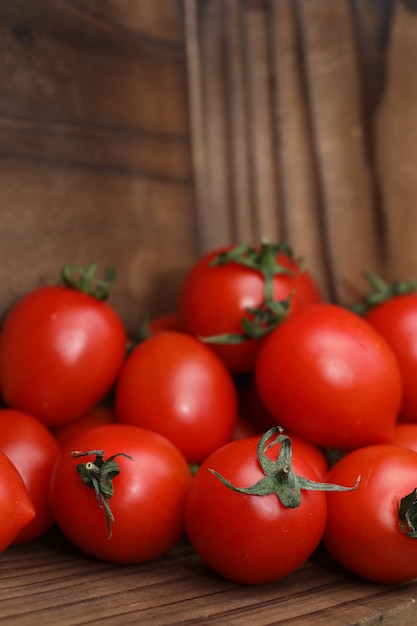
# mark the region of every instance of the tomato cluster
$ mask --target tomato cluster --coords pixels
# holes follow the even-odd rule
[[[417,578],[417,353],[417,295],[415,283],[386,283],[370,272],[365,273],[374,288],[362,302],[350,308],[324,300],[312,274],[286,243],[225,246],[203,256],[186,274],[178,296],[178,307],[171,313],[150,319],[130,338],[117,311],[108,301],[114,274],[110,269],[98,280],[95,263],[84,269],[65,265],[60,284],[37,287],[19,299],[5,314],[0,333],[0,466],[0,552],[12,544],[37,540],[55,524],[72,544],[90,556],[119,564],[148,562],[169,552],[185,536],[205,563],[221,576],[245,585],[276,581],[303,565],[320,543],[337,562],[355,575],[380,583],[397,583]]]

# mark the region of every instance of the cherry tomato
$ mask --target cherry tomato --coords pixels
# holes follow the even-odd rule
[[[71,441],[76,436],[95,427],[116,422],[116,417],[112,406],[104,405],[97,405],[80,417],[74,420],[51,429],[52,433],[57,441],[61,446]]]
[[[403,385],[403,397],[400,412],[400,419],[406,421],[417,422],[417,387],[415,383],[417,372],[417,293],[410,293],[390,298],[378,305],[371,308],[363,317],[381,333],[395,354],[400,368]]]
[[[405,514],[410,515],[409,523],[416,522],[417,452],[389,444],[379,444],[358,449],[347,454],[330,469],[326,479],[331,482],[350,482],[360,475],[360,483],[356,490],[345,493],[328,493],[328,515],[323,541],[326,548],[333,557],[350,572],[374,582],[388,584],[404,582],[417,577],[417,533],[400,517]],[[409,501],[403,499],[410,495]]]
[[[171,442],[156,433],[126,424],[111,424],[98,427],[83,433],[62,448],[52,473],[50,489],[51,506],[56,523],[68,540],[86,553],[102,560],[122,564],[147,562],[165,554],[180,540],[184,532],[184,509],[186,496],[190,487],[192,478],[190,470],[183,456]],[[100,487],[96,493],[94,479]]]
[[[49,504],[48,490],[51,472],[59,451],[59,447],[55,439],[46,426],[32,416],[19,411],[7,409],[0,409],[0,449],[14,464],[22,477],[36,512],[36,517],[16,536],[15,543],[25,543],[41,537],[53,524],[53,519]]]
[[[403,447],[408,448],[417,452],[417,423],[413,422],[402,422],[400,421],[395,424],[393,436],[390,439],[389,443]]]
[[[225,445],[208,457],[196,472],[186,504],[186,531],[194,548],[207,565],[226,578],[239,583],[254,584],[269,582],[282,578],[301,566],[313,552],[320,541],[325,527],[327,507],[325,494],[321,491],[301,490],[300,503],[289,505],[295,490],[285,481],[281,482],[282,498],[289,496],[288,504],[284,504],[275,490],[276,484],[263,495],[237,491],[223,481],[229,481],[234,487],[249,489],[268,475],[271,481],[270,460],[275,469],[282,450],[282,445],[270,445],[270,430],[261,439],[257,437],[237,440]],[[288,471],[287,455],[283,458],[277,476],[286,479],[294,473],[315,482],[319,479],[310,465],[296,454],[292,454],[292,472]]]
[[[394,354],[382,336],[367,322],[350,311],[338,305],[319,303],[299,313],[276,328],[265,340],[259,351],[255,368],[255,377],[260,396],[268,409],[280,425],[289,431],[319,446],[350,449],[374,443],[388,442],[392,435],[402,399],[402,387],[400,371]]]
[[[190,463],[199,463],[214,450],[230,440],[237,418],[237,394],[231,375],[217,356],[206,346],[193,337],[177,331],[160,331],[142,342],[130,353],[120,373],[115,390],[115,408],[118,421],[132,424],[158,432],[174,443]]]
[[[33,519],[35,515],[35,510],[22,478],[12,461],[0,450],[0,553],[10,546],[15,539]]]
[[[319,289],[311,274],[300,266],[300,262],[293,258],[289,250],[276,252],[273,246],[266,244],[262,248],[238,247],[243,249],[242,254],[234,261],[222,263],[221,259],[229,253],[236,250],[238,246],[225,246],[211,251],[198,260],[186,276],[180,290],[178,309],[182,327],[187,332],[195,336],[206,338],[226,334],[242,333],[242,319],[246,318],[251,319],[252,314],[247,310],[260,307],[265,300],[265,276],[262,272],[247,265],[248,257],[252,258],[255,252],[264,251],[268,253],[268,260],[261,258],[255,263],[261,267],[266,264],[270,270],[272,260],[276,264],[277,270],[271,279],[271,295],[274,301],[285,300],[291,296],[290,312],[296,312],[313,303],[321,300]],[[248,339],[240,343],[229,345],[217,343],[209,343],[210,347],[224,362],[233,373],[251,371],[260,340],[256,339]],[[218,264],[212,265],[217,259],[221,260]]]
[[[102,400],[114,383],[125,355],[126,335],[123,325],[117,313],[109,304],[79,290],[63,286],[48,286],[38,288],[22,297],[8,313],[3,326],[0,347],[0,375],[3,398],[7,406],[28,413],[51,427],[66,423],[82,415]]]

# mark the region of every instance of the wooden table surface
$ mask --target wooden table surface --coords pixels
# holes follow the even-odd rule
[[[259,586],[240,586],[224,580],[207,569],[185,540],[167,556],[149,564],[136,566],[116,566],[91,559],[75,551],[57,532],[53,531],[40,541],[23,546],[12,546],[0,556],[0,622],[9,625],[71,626],[85,624],[148,624],[162,626],[209,624],[255,626],[276,624],[295,625],[329,625],[378,624],[404,626],[417,624],[417,581],[394,587],[371,584],[346,574],[319,548],[310,561],[298,571],[278,582]]]

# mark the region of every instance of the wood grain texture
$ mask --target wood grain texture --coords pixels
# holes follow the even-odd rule
[[[134,333],[144,309],[153,312],[169,311],[175,304],[178,285],[196,255],[194,199],[188,118],[187,79],[182,6],[180,2],[87,2],[42,0],[35,2],[0,2],[0,185],[3,211],[0,223],[0,260],[5,276],[1,290],[2,312],[18,296],[38,284],[57,281],[61,264],[68,261],[85,264],[96,258],[103,271],[105,265],[115,265],[117,275],[112,298],[129,330]]]
[[[360,623],[369,626],[383,622],[395,626],[411,626],[415,623],[417,591],[416,583],[400,585],[394,588],[370,583],[352,577],[333,564],[321,549],[298,571],[280,581],[264,585],[240,586],[220,578],[205,566],[186,541],[182,542],[167,556],[147,564],[132,566],[116,566],[91,559],[74,550],[57,532],[52,531],[41,541],[22,546],[13,546],[4,552],[1,559],[0,620],[12,626],[31,626],[34,622],[48,626],[68,626],[108,624],[151,624],[155,626],[191,625],[205,623],[227,626],[265,626],[271,624],[307,625],[313,622],[321,626],[349,626]]]
[[[417,41],[415,34],[417,23],[416,7],[412,10],[413,3],[397,2],[394,7],[389,38],[389,45],[386,50],[386,67],[387,77],[375,119],[377,151],[377,167],[380,183],[387,237],[387,269],[390,279],[405,279],[414,278],[417,273],[417,249],[416,244],[417,222],[417,156],[415,148],[417,137],[417,118],[416,113],[417,91],[417,67],[415,61],[417,53]]]

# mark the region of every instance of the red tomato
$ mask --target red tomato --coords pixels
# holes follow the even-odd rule
[[[185,500],[191,484],[191,473],[185,459],[173,444],[156,433],[125,424],[111,424],[98,427],[80,435],[61,450],[52,474],[50,489],[51,505],[56,523],[68,540],[86,553],[102,560],[122,564],[146,562],[164,555],[180,540],[184,532],[184,512]],[[101,490],[97,498],[94,487],[84,482],[77,466],[86,474],[96,476],[98,481],[108,489],[108,471],[114,493],[103,500]],[[93,453],[86,456],[73,457],[70,452],[76,450]],[[112,462],[111,456],[118,466],[119,473],[113,471],[108,461]],[[106,507],[112,515],[106,516]],[[101,457],[95,454],[103,450]]]
[[[321,491],[301,491],[300,505],[292,507],[283,504],[275,491],[263,495],[255,495],[235,491],[213,474],[212,469],[238,488],[247,488],[264,479],[267,474],[258,455],[260,445],[267,459],[276,462],[281,448],[280,444],[266,447],[265,442],[269,442],[268,431],[263,439],[251,438],[234,441],[215,451],[200,467],[195,474],[186,505],[186,530],[191,543],[202,559],[214,570],[226,578],[242,584],[255,584],[273,581],[288,575],[304,563],[320,542],[325,525],[327,508],[325,494]],[[311,466],[297,455],[292,455],[292,468],[295,473],[313,481],[319,480]],[[288,462],[280,470],[279,475],[289,477]]]
[[[78,418],[62,425],[52,429],[52,432],[55,438],[61,446],[70,442],[74,437],[95,427],[116,422],[116,417],[112,407],[105,405],[97,405],[85,414]]]
[[[176,331],[160,331],[142,342],[130,353],[119,375],[115,395],[115,408],[118,421],[132,424],[158,432],[174,443],[190,463],[199,463],[214,450],[230,440],[237,417],[237,393],[230,374],[218,357],[206,346],[193,337]]]
[[[242,333],[242,318],[252,318],[247,309],[259,307],[265,299],[265,279],[263,274],[259,271],[237,262],[231,262],[226,264],[212,265],[213,260],[221,254],[233,250],[234,246],[226,246],[212,251],[201,258],[191,269],[186,276],[180,291],[179,304],[179,315],[183,329],[192,335],[205,338],[228,333]],[[320,301],[321,297],[318,287],[310,273],[300,267],[299,262],[283,251],[274,255],[276,264],[280,266],[282,271],[274,275],[272,281],[272,296],[275,301],[286,300],[292,293],[291,312],[295,312],[304,308],[314,302]],[[223,345],[216,343],[209,343],[210,347],[224,362],[233,373],[243,372],[252,370],[256,353],[260,343],[259,339],[250,339],[236,345]]]
[[[181,325],[179,317],[177,313],[168,313],[159,315],[152,318],[149,323],[149,330],[152,334],[158,332],[162,330],[172,330],[181,331]]]
[[[51,472],[59,451],[59,447],[55,439],[45,425],[30,415],[14,410],[0,409],[0,449],[14,464],[22,477],[36,512],[36,517],[16,536],[14,543],[26,543],[42,536],[53,524],[53,517],[50,509],[48,491]]]
[[[4,551],[33,519],[35,515],[35,511],[29,495],[22,478],[18,471],[10,459],[2,452],[0,452],[0,553]]]
[[[371,308],[363,317],[376,328],[385,339],[395,354],[400,368],[403,384],[403,398],[400,413],[400,419],[412,422],[417,422],[417,388],[416,384],[417,368],[417,293],[410,293],[403,295],[397,295]]]
[[[333,482],[354,481],[358,475],[362,476],[357,490],[341,494],[328,492],[328,517],[323,540],[326,548],[333,557],[348,570],[361,577],[379,583],[390,584],[404,582],[417,577],[417,539],[402,531],[401,527],[404,523],[399,519],[399,508],[403,498],[411,494],[411,500],[405,508],[411,513],[412,519],[416,520],[414,491],[417,486],[417,456],[416,452],[392,445],[380,444],[358,449],[347,454],[330,469],[326,480]],[[411,530],[406,523],[405,530]]]
[[[42,536],[54,524],[49,503],[48,491],[52,468],[58,455],[59,447],[55,439],[44,424],[30,415],[10,409],[0,409],[0,449],[14,464],[22,477],[36,512],[36,516],[19,534],[15,539],[15,543],[26,543]]]
[[[124,358],[126,343],[126,334],[120,318],[110,305],[78,290],[62,286],[48,286],[37,289],[21,298],[11,310],[4,321],[0,346],[0,369],[1,387],[5,403],[10,407],[30,414],[50,426],[60,425],[80,416],[97,404],[107,393],[114,383]]]
[[[277,327],[265,340],[258,354],[255,370],[256,383],[262,400],[280,425],[289,431],[323,447],[350,449],[370,444],[390,441],[398,414],[402,396],[401,376],[395,356],[384,339],[369,323],[343,307],[319,302]]]
[[[403,447],[408,448],[417,452],[417,423],[397,422],[394,428],[394,432],[389,442],[389,443]]]

